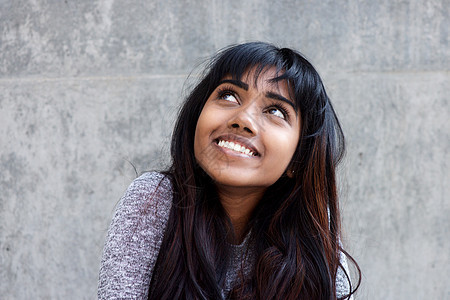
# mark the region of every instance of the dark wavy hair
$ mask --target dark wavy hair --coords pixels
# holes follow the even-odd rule
[[[319,75],[311,64],[299,53],[287,48],[278,48],[268,43],[254,42],[229,47],[221,51],[210,61],[202,78],[187,98],[180,112],[173,134],[171,148],[172,166],[164,173],[170,177],[173,187],[173,205],[149,290],[149,299],[222,299],[221,287],[225,280],[230,248],[225,237],[230,235],[231,222],[220,202],[212,180],[197,164],[194,154],[194,138],[197,121],[207,99],[226,75],[239,80],[249,69],[255,69],[255,83],[260,73],[275,66],[278,75],[272,81],[286,80],[302,120],[299,142],[289,167],[294,176],[283,176],[268,188],[252,214],[246,230],[250,233],[250,242],[255,245],[256,261],[251,278],[244,279],[230,292],[229,299],[336,299],[336,279],[341,253],[345,254],[356,267],[359,274],[356,289],[351,286],[349,274],[345,274],[350,284],[350,291],[343,299],[354,293],[360,282],[359,267],[351,256],[340,246],[340,219],[335,170],[344,153],[344,137],[337,118]]]

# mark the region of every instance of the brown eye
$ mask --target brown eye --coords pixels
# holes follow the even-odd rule
[[[287,115],[284,109],[277,107],[271,107],[266,110],[266,113],[273,115],[282,119],[287,119],[286,115]]]
[[[230,94],[227,94],[222,97],[225,100],[233,102],[238,102],[234,95]]]
[[[234,91],[228,90],[219,90],[218,93],[218,98],[221,99],[231,102],[238,103],[238,101],[237,96],[236,96]]]

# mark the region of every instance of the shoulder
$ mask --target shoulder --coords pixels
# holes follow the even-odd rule
[[[172,202],[172,186],[170,178],[162,173],[154,172],[148,172],[135,179],[130,185],[119,203],[117,210],[121,211],[126,210],[132,212],[138,212],[141,214],[158,214],[162,213],[165,215],[170,209]]]
[[[115,238],[122,235],[128,239],[137,237],[137,235],[159,235],[163,233],[166,224],[169,217],[170,211],[172,204],[172,187],[170,179],[165,175],[155,172],[149,172],[142,175],[134,180],[130,185],[116,207],[115,214],[110,226],[110,236]]]
[[[118,204],[115,214],[109,228],[103,254],[99,277],[98,299],[143,299],[147,298],[148,289],[169,216],[172,203],[172,187],[170,179],[161,173],[152,172],[144,174],[133,181]]]
[[[159,245],[165,230],[166,225],[168,221],[172,204],[172,187],[170,179],[166,176],[160,173],[154,172],[150,172],[142,175],[134,180],[130,185],[118,204],[116,208],[115,214],[111,222],[108,236],[109,240],[117,240],[121,243],[133,243],[139,241],[147,241],[152,245]],[[140,246],[135,249],[140,249]]]
[[[168,176],[158,172],[148,172],[143,174],[132,182],[128,188],[126,195],[133,195],[148,196],[154,194],[164,196],[172,196],[172,185],[169,177]]]

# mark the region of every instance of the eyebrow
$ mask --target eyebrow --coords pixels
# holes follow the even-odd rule
[[[290,100],[284,97],[279,94],[272,92],[267,92],[266,97],[282,101],[290,105],[294,110],[297,113],[296,105]],[[237,86],[247,91],[248,91],[249,85],[239,80],[228,79],[224,79],[219,82],[219,86],[220,85],[224,83],[229,83]]]
[[[290,100],[278,94],[272,92],[268,92],[266,95],[266,97],[282,101],[290,105],[294,110],[297,114],[297,110],[295,104]]]
[[[248,91],[248,84],[245,83],[239,80],[228,79],[224,79],[219,82],[219,85],[225,83],[229,83],[237,86],[247,91]]]

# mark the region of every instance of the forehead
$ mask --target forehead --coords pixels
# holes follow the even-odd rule
[[[280,92],[285,96],[290,99],[294,99],[294,96],[292,88],[288,80],[279,78],[285,73],[281,70],[278,70],[274,65],[269,67],[262,68],[254,67],[248,68],[241,74],[227,75],[222,79],[232,79],[236,80],[241,81],[251,87],[258,90],[274,90]]]
[[[284,74],[284,72],[279,70],[274,66],[266,67],[262,69],[256,66],[246,68],[242,73],[236,73],[234,74],[230,72],[225,73],[221,80],[225,79],[229,79],[238,80],[243,82],[253,87],[257,87],[262,84],[276,87],[276,86],[288,83],[285,79],[278,78]]]

